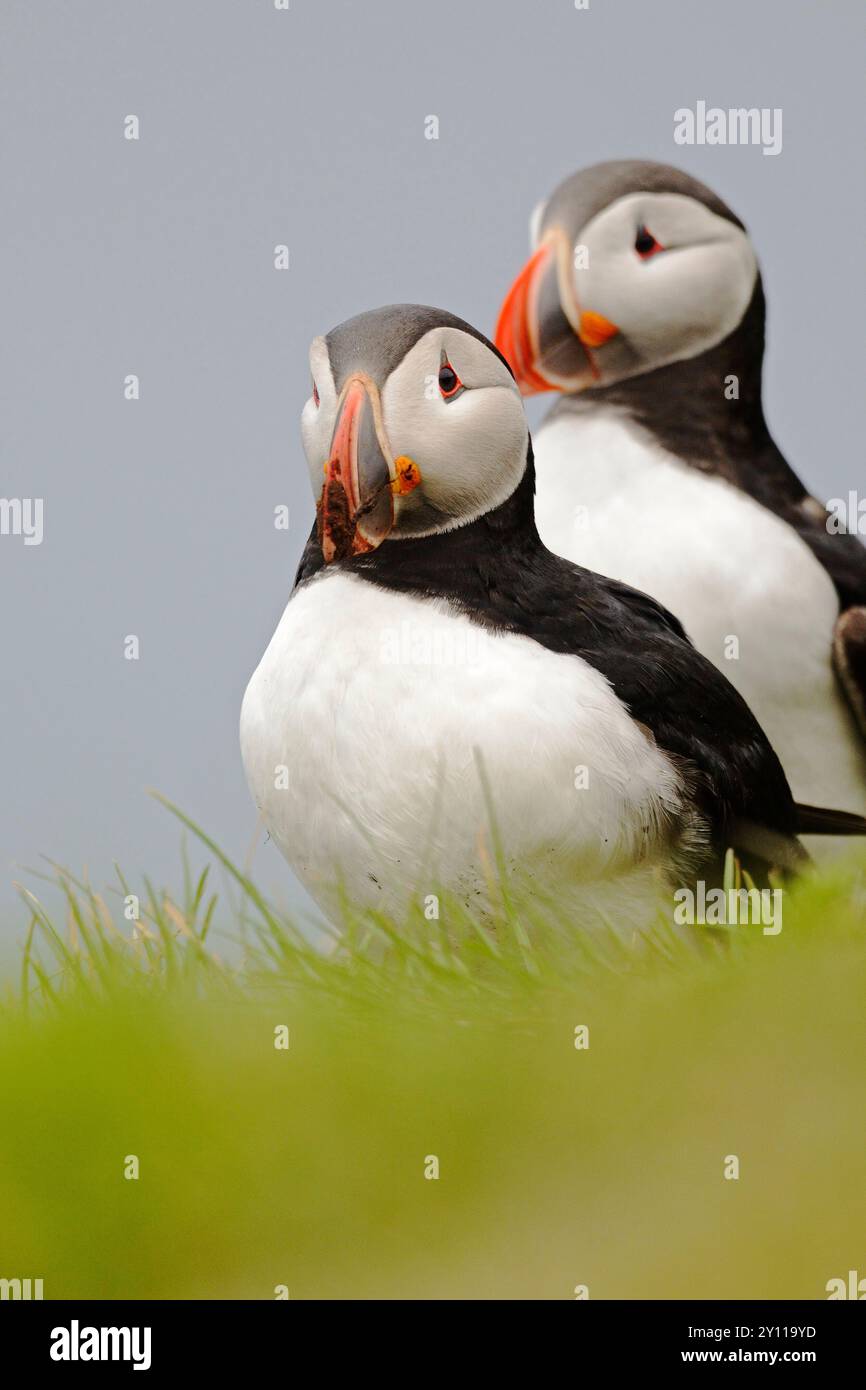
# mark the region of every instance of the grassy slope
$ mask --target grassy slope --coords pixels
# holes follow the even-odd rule
[[[571,1298],[575,1284],[588,1283],[591,1297],[823,1297],[827,1279],[866,1266],[864,997],[866,973],[862,872],[853,864],[788,896],[780,937],[745,928],[693,950],[666,943],[585,953],[562,922],[524,936],[528,917],[515,909],[499,929],[494,950],[445,904],[451,938],[429,923],[350,922],[351,945],[338,959],[315,958],[243,883],[244,966],[230,971],[214,963],[203,935],[209,892],[188,883],[178,907],[154,893],[147,909],[148,939],[131,946],[121,912],[64,878],[73,930],[34,925],[23,989],[10,985],[0,1017],[0,1276],[43,1277],[46,1297],[273,1297],[276,1284],[287,1284],[292,1298]],[[274,1049],[274,1026],[291,1027],[289,1052]],[[722,1179],[727,1154],[740,1158],[740,1181]],[[574,1027],[589,1024],[590,1050],[574,1049]],[[425,1155],[440,1158],[440,1180],[424,1180]],[[122,1177],[127,1154],[140,1157],[140,1180]]]

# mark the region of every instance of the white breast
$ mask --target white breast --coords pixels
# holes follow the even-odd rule
[[[496,858],[478,762],[485,770],[507,873],[526,877],[539,894],[569,892],[588,916],[587,883],[617,885],[612,899],[634,927],[637,903],[659,892],[658,865],[670,861],[661,828],[678,828],[684,842],[697,833],[674,768],[631,720],[605,678],[578,658],[550,652],[525,637],[489,634],[442,602],[393,594],[356,577],[327,571],[294,595],[246,691],[241,716],[241,746],[249,784],[272,837],[313,895],[329,910],[335,905],[334,884],[343,881],[354,904],[380,906],[394,913],[444,888],[483,908]]]
[[[611,408],[588,407],[580,412],[559,415],[539,431],[536,441],[538,527],[545,543],[563,556],[652,594],[679,618],[694,643],[744,695],[779,754],[797,800],[853,811],[866,812],[866,763],[859,738],[833,672],[830,646],[839,604],[832,582],[806,545],[788,525],[725,481],[696,472],[668,454]]]

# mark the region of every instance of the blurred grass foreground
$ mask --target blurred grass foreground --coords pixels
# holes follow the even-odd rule
[[[176,895],[121,881],[115,899],[57,870],[64,908],[51,916],[29,889],[20,973],[0,993],[0,1278],[43,1279],[44,1298],[448,1299],[825,1298],[827,1280],[866,1268],[866,1128],[864,1030],[866,939],[862,854],[786,894],[784,931],[769,937],[753,926],[700,934],[692,944],[662,932],[641,941],[586,937],[550,910],[506,901],[493,933],[444,900],[438,921],[391,922],[346,908],[343,939],[330,953],[315,950],[206,839],[235,899],[231,909],[211,891],[207,873]],[[220,922],[243,942],[228,965],[210,944]],[[126,920],[123,906],[139,893],[139,921]]]

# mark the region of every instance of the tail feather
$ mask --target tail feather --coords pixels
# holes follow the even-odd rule
[[[866,817],[853,813],[834,810],[797,803],[796,807],[797,817],[797,834],[849,836],[866,836]]]

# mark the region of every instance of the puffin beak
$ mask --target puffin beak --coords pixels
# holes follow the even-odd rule
[[[570,243],[562,228],[550,228],[540,246],[516,278],[504,300],[495,330],[495,343],[511,366],[522,394],[528,396],[551,390],[574,391],[593,384],[601,378],[593,352],[618,332],[617,327],[601,315],[580,309],[573,286]]]
[[[339,560],[375,549],[386,537],[394,522],[392,480],[388,451],[381,420],[381,404],[377,388],[369,378],[354,375],[346,384],[342,393],[324,472],[325,479],[317,510],[318,533],[325,561]]]
[[[528,396],[555,389],[554,384],[539,369],[538,322],[537,303],[542,281],[550,277],[556,269],[552,244],[548,242],[540,247],[521,270],[511,286],[501,307],[494,335],[495,344],[511,366],[522,395]]]

